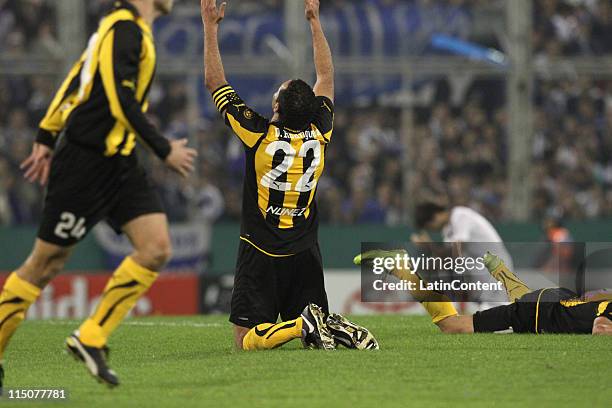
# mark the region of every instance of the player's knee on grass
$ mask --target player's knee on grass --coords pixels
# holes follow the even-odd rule
[[[146,242],[146,243],[135,249],[135,252],[132,257],[136,263],[150,270],[157,271],[161,270],[170,260],[172,256],[172,248],[169,237],[159,237]]]
[[[448,334],[463,334],[474,333],[473,322],[472,316],[451,316],[437,323],[437,325],[443,333]]]
[[[235,345],[237,349],[242,350],[244,349],[243,344],[243,340],[246,335],[250,330],[251,329],[239,326],[234,326],[234,337]]]
[[[70,255],[70,249],[59,247],[54,245],[37,243],[33,251],[22,267],[17,270],[17,275],[22,279],[40,288],[44,288],[50,281],[62,271]]]
[[[605,317],[599,317],[594,320],[592,335],[612,335],[612,320]]]

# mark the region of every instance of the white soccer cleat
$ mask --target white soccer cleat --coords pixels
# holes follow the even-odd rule
[[[314,304],[309,304],[304,310],[301,315],[303,321],[302,332],[302,341],[304,348],[313,349],[311,348],[330,350],[335,350],[335,342],[325,323],[325,315],[321,308]]]
[[[340,344],[348,348],[361,350],[372,349],[379,350],[379,343],[369,331],[364,327],[358,325],[350,321],[340,314],[330,314],[327,319],[326,323],[327,327],[331,333],[336,344]]]

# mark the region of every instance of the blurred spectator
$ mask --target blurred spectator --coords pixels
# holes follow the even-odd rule
[[[337,106],[333,141],[326,153],[326,170],[318,185],[318,205],[323,222],[338,224],[358,222],[396,224],[401,222],[406,201],[445,196],[452,205],[468,205],[493,220],[507,219],[508,196],[507,165],[508,157],[503,82],[476,81],[461,99],[439,91],[433,102],[417,106],[414,112],[414,133],[408,136],[401,131],[401,110],[386,106]],[[533,158],[534,195],[531,214],[537,219],[552,214],[578,219],[612,216],[612,81],[579,79],[537,82]],[[169,173],[159,161],[141,155],[150,168],[173,222],[197,219],[235,221],[240,218],[244,157],[242,146],[217,117],[209,121],[190,110],[188,86],[182,77],[160,77],[151,91],[151,116],[169,138],[189,137],[200,153],[198,172],[186,183]],[[0,224],[36,223],[42,202],[42,190],[22,181],[18,165],[30,150],[36,127],[55,91],[55,78],[40,76],[0,77]],[[612,3],[608,0],[536,0],[534,32],[535,52],[542,57],[558,55],[595,55],[612,52]],[[54,7],[47,0],[0,0],[0,54],[14,56],[33,52],[50,56],[61,54],[56,42]],[[282,0],[244,1],[233,4],[242,13],[281,7]],[[106,0],[87,1],[91,30],[110,1]],[[443,0],[457,7],[467,4],[490,4],[485,0]],[[400,4],[404,0],[369,0],[386,7]],[[348,0],[325,1],[326,8],[349,5]],[[434,4],[428,0],[414,0],[425,7]],[[406,138],[411,144],[403,149]]]
[[[553,57],[564,55],[597,55],[612,53],[612,45],[610,41],[612,37],[612,3],[608,0],[536,0],[534,18],[534,47],[537,55]]]
[[[55,8],[50,0],[0,0],[0,51],[13,56],[22,55],[27,51],[31,50],[33,46],[46,43],[46,47],[54,48],[54,33],[52,27],[55,27]]]

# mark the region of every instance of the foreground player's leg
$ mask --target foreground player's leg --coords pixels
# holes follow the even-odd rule
[[[162,214],[152,214],[137,218],[124,226],[124,231],[132,243],[135,249],[134,253],[125,259],[113,274],[104,291],[97,308],[89,318],[81,325],[78,331],[66,340],[67,349],[79,359],[86,363],[88,369],[94,376],[110,385],[118,385],[118,380],[114,372],[106,366],[106,344],[109,337],[116,329],[136,303],[152,285],[157,277],[157,271],[161,270],[170,258],[170,243],[166,216]]]
[[[266,323],[260,324],[248,331],[244,337],[242,348],[245,350],[256,350],[273,349],[281,346],[292,340],[302,337],[302,333],[303,321],[301,317],[296,319],[275,324],[271,323]]]
[[[484,257],[485,266],[493,277],[500,282],[502,282],[506,290],[509,301],[514,302],[528,293],[533,291],[511,271],[507,267],[503,261],[497,256],[489,252],[487,252]]]
[[[242,348],[245,350],[258,350],[273,349],[281,346],[292,340],[300,338],[306,348],[317,348],[329,350],[335,348],[333,339],[325,324],[325,316],[322,310],[317,305],[311,304],[305,308],[300,317],[294,320],[278,323],[279,324],[266,323],[258,325],[247,332],[242,341]]]
[[[31,254],[23,265],[9,276],[0,295],[0,391],[4,374],[2,367],[3,355],[10,339],[24,318],[28,309],[36,300],[47,283],[61,271],[70,255],[71,250],[47,243],[37,238]]]

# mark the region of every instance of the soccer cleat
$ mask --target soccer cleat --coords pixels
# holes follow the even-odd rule
[[[365,260],[371,260],[375,258],[387,258],[389,257],[394,258],[397,254],[403,255],[408,253],[403,249],[396,249],[394,250],[372,250],[361,253],[354,257],[353,262],[355,265],[359,265]]]
[[[3,390],[4,376],[4,370],[2,364],[0,364],[0,396],[4,395],[3,394]]]
[[[310,303],[304,310],[301,315],[303,320],[302,333],[302,342],[305,348],[311,348],[330,350],[335,349],[335,343],[331,334],[325,324],[325,315],[319,306]]]
[[[491,252],[487,251],[483,258],[485,266],[489,271],[492,274],[498,269],[503,262],[499,256],[495,255]]]
[[[97,348],[84,345],[74,333],[66,339],[66,349],[76,360],[84,363],[88,370],[99,382],[104,383],[110,387],[114,387],[119,385],[119,380],[114,371],[107,366],[107,360],[109,352],[107,347],[101,348]]]
[[[509,301],[514,302],[516,301],[526,294],[531,292],[531,289],[512,272],[507,267],[500,257],[487,251],[483,258],[485,266],[489,272],[497,281],[502,282],[506,290]]]
[[[330,314],[327,319],[326,324],[336,344],[340,344],[348,348],[353,349],[365,350],[368,349],[379,349],[379,345],[378,342],[370,332],[365,328],[350,321],[340,314]]]

